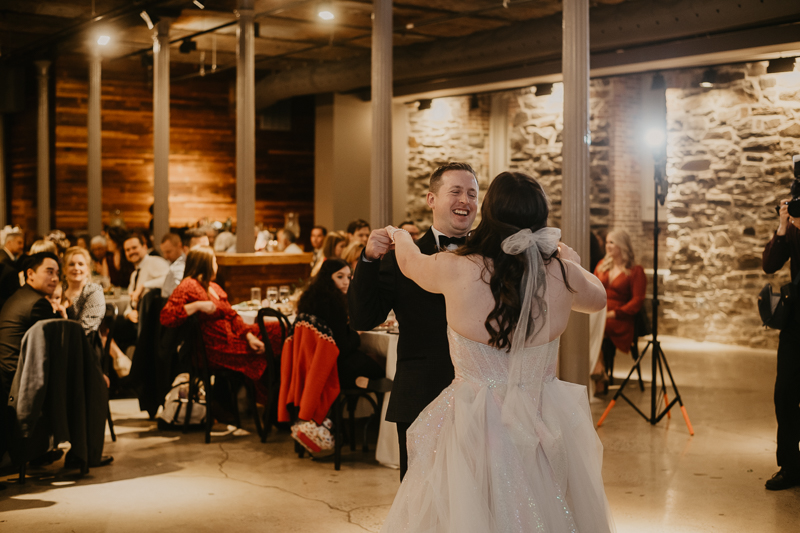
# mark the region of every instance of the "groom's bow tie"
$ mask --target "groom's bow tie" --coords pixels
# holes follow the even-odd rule
[[[466,241],[466,237],[448,237],[444,235],[439,235],[439,248],[446,248],[450,245],[462,246]]]

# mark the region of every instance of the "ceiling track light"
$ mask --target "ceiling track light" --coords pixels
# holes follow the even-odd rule
[[[660,72],[656,72],[652,79],[651,90],[666,90],[666,85],[665,79]]]
[[[778,58],[770,60],[767,70],[767,73],[774,73],[793,72],[795,69],[795,64],[796,58],[792,57],[786,58]]]
[[[107,45],[110,41],[110,36],[104,35],[100,35],[97,40],[97,44],[103,46]]]
[[[179,52],[183,54],[188,54],[197,49],[197,43],[190,39],[186,39],[182,41],[179,47]]]
[[[317,10],[317,16],[326,21],[334,20],[335,16],[334,10],[332,4],[327,2],[323,2],[318,5]]]
[[[204,4],[199,0],[193,0],[193,4],[199,8],[201,10],[205,8]]]
[[[712,88],[716,82],[716,72],[713,68],[709,68],[704,71],[702,79],[699,85],[704,88]]]

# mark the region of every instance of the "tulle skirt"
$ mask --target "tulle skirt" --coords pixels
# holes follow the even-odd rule
[[[585,387],[550,379],[535,386],[516,388],[509,392],[504,385],[493,386],[462,381],[457,378],[420,416],[408,430],[409,469],[381,531],[385,533],[409,532],[498,533],[564,532],[597,533],[615,531],[605,494],[601,473],[603,448],[593,426]]]

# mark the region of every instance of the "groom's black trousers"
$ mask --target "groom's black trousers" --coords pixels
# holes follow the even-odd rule
[[[787,326],[780,332],[777,359],[777,374],[774,395],[775,411],[778,424],[777,441],[777,464],[791,476],[800,476],[800,450],[798,446],[800,438],[800,322],[797,318],[800,309],[794,308],[795,317],[789,319]]]
[[[408,469],[407,432],[411,424],[408,423],[396,422],[398,437],[400,456],[400,480],[402,481]]]

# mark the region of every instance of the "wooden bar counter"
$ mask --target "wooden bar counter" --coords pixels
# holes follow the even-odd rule
[[[230,303],[234,304],[250,300],[251,288],[260,286],[262,298],[266,298],[266,287],[273,286],[288,285],[293,290],[304,286],[307,282],[310,275],[313,253],[292,254],[278,253],[220,253],[216,255],[218,265],[218,269],[216,282],[227,292]]]

